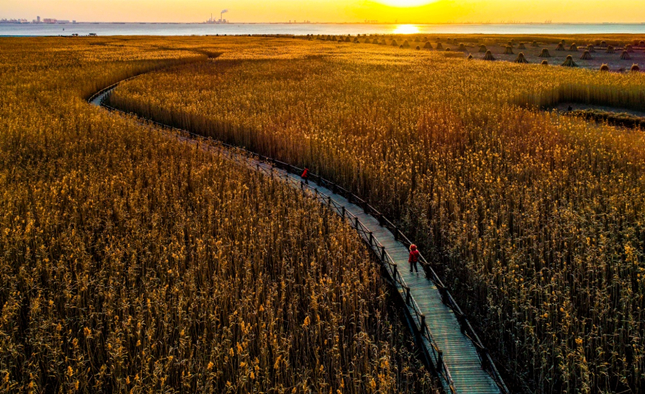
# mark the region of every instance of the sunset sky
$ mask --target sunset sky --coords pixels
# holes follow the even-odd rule
[[[33,19],[38,15],[43,18],[72,19],[83,21],[198,22],[208,19],[211,12],[217,17],[222,9],[230,9],[227,18],[234,22],[279,22],[291,20],[319,22],[361,22],[365,20],[378,20],[382,22],[417,23],[506,22],[543,22],[547,20],[558,22],[615,22],[634,23],[645,22],[645,0],[429,0],[383,0],[378,2],[366,0],[218,0],[214,1],[196,0],[2,0],[0,18],[20,18]]]

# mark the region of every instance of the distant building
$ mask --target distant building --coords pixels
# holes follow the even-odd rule
[[[44,20],[43,18],[43,23],[48,24],[56,24],[57,22],[57,20],[52,18],[45,18]]]
[[[0,19],[0,23],[7,24],[25,24],[29,23],[28,20],[24,19],[2,19],[1,21]]]
[[[36,18],[37,23],[41,23],[41,17],[39,16],[37,16],[37,20]]]
[[[212,13],[210,19],[204,22],[206,24],[227,24],[230,22],[229,21],[223,18],[223,14],[226,13],[228,13],[228,10],[222,10],[220,14],[220,19],[217,20],[213,19]]]

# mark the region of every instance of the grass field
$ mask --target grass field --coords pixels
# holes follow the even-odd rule
[[[283,56],[289,40],[236,40],[220,45],[205,39],[1,38],[0,47],[0,279],[0,392],[210,392],[333,393],[436,392],[438,385],[414,355],[398,315],[392,310],[387,290],[359,237],[330,212],[282,185],[171,136],[89,106],[84,99],[96,90],[129,76],[161,68],[209,62],[205,56],[228,50],[246,58]]]
[[[622,74],[504,62],[469,61],[450,52],[402,49],[397,46],[296,39],[272,49],[270,39],[252,40],[259,49],[228,50],[242,38],[202,38],[223,55],[218,60],[150,74],[121,85],[111,99],[112,105],[244,147],[310,169],[369,199],[406,229],[454,289],[514,386],[533,392],[641,392],[645,387],[645,302],[644,229],[645,187],[645,140],[641,131],[617,128],[538,110],[566,101],[642,110],[644,77],[639,73]],[[562,37],[579,42],[595,41],[598,37]],[[624,45],[630,37],[606,37]],[[458,37],[453,42],[466,41],[473,37]],[[550,45],[562,39],[551,37]]]

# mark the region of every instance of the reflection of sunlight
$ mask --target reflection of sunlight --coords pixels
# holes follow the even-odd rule
[[[395,34],[414,34],[419,33],[419,29],[417,26],[413,25],[400,25],[392,32]]]
[[[378,2],[387,5],[397,7],[416,7],[425,5],[436,2],[438,0],[375,0]]]

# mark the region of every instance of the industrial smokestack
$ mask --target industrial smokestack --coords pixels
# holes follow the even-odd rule
[[[223,15],[223,14],[228,12],[228,10],[226,9],[224,10],[222,10],[220,16],[220,21],[223,22],[224,22]]]

